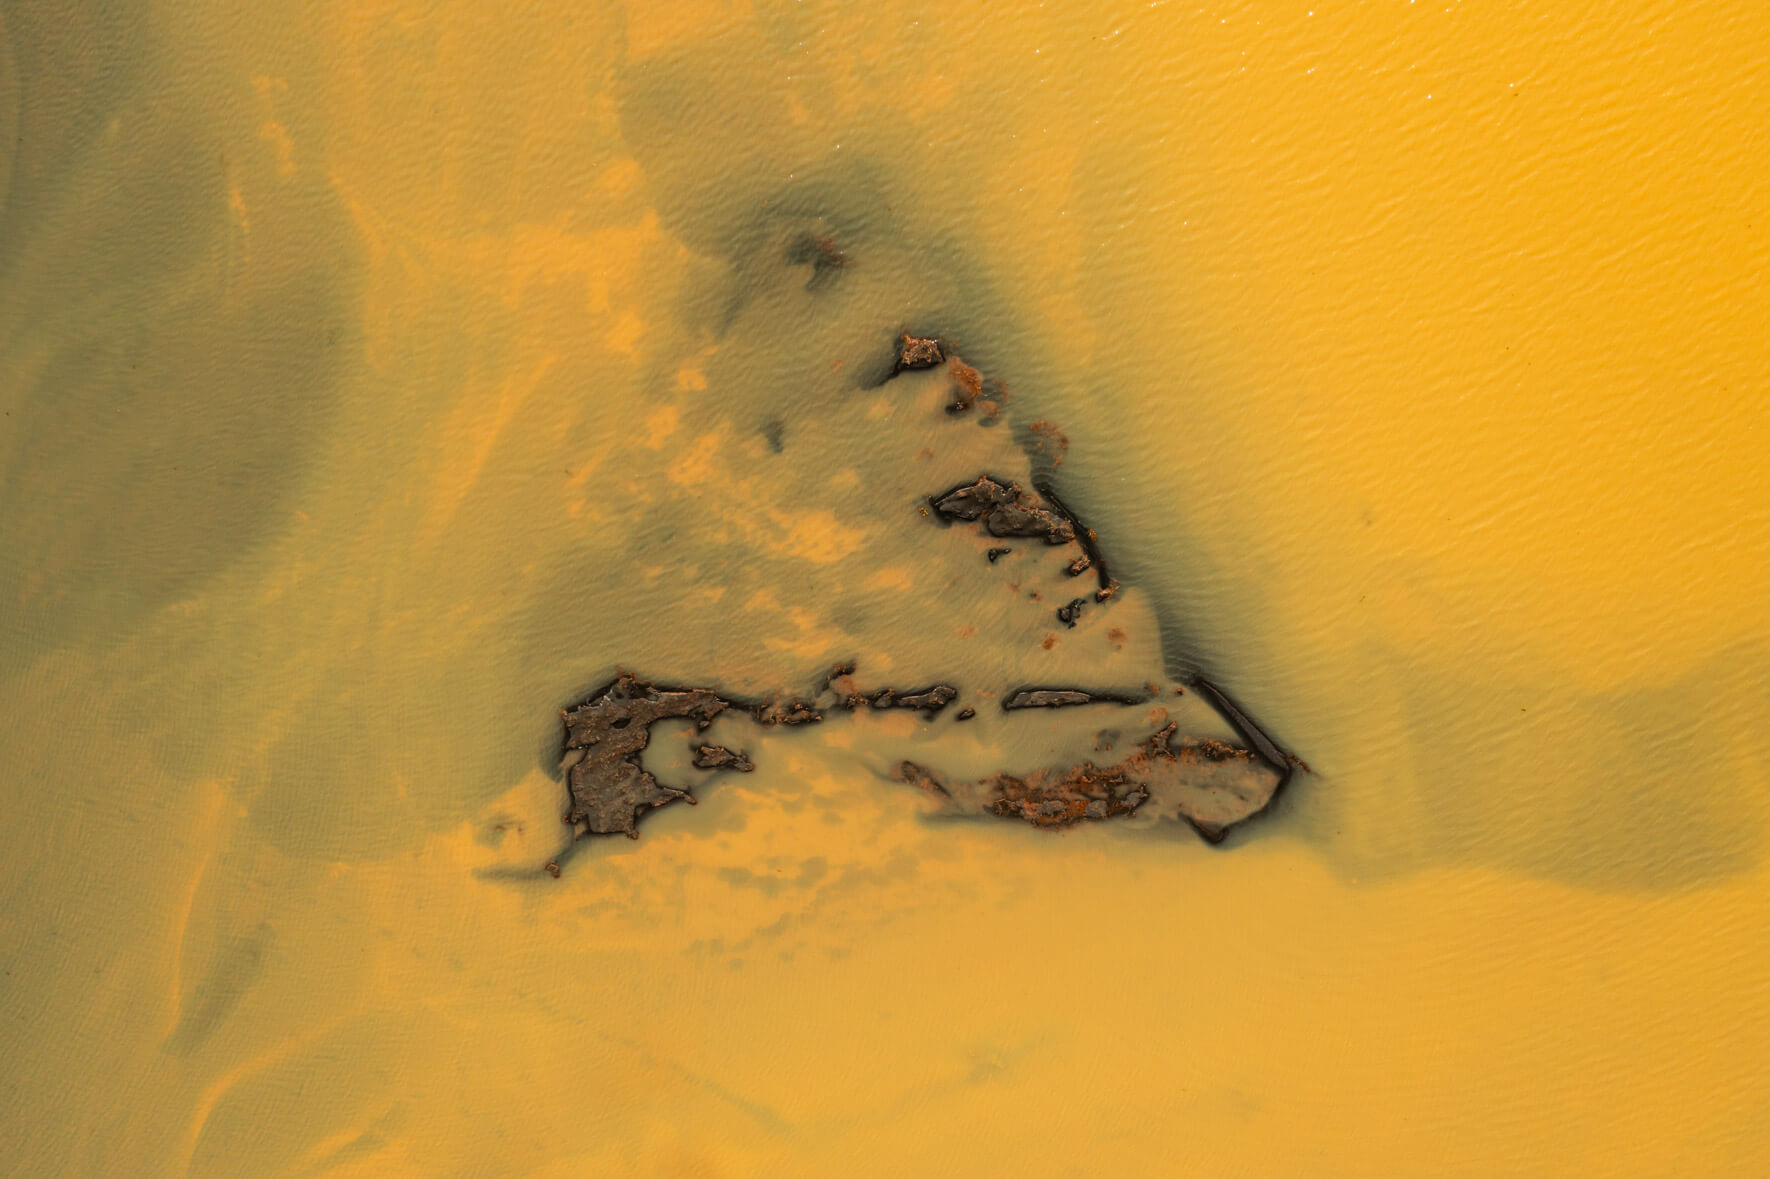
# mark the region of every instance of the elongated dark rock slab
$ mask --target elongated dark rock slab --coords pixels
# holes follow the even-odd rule
[[[1099,703],[1130,705],[1144,703],[1146,698],[1116,693],[1093,692],[1079,689],[1031,687],[1016,690],[1004,700],[1002,706],[1004,712],[1035,708],[1057,708]]]
[[[931,716],[936,715],[959,696],[958,690],[950,685],[938,684],[929,688],[901,693],[889,688],[881,689],[869,696],[850,697],[849,702],[856,706],[863,700],[873,708],[878,709],[898,708],[924,712]]]

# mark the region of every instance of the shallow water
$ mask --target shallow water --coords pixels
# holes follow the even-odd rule
[[[1770,658],[1770,491],[1765,490],[1765,130],[1754,99],[1770,18],[1747,4],[1557,13],[1522,4],[1376,10],[780,4],[489,7],[435,2],[0,10],[0,685],[5,973],[0,1171],[25,1175],[1132,1174],[1759,1174],[1770,1151],[1765,731]],[[750,741],[759,769],[646,819],[643,839],[584,842],[557,881],[537,869],[563,846],[556,712],[624,668],[744,691],[800,686],[848,656],[884,683],[1212,677],[1309,763],[1271,812],[1213,849],[1173,821],[1053,831],[939,817],[888,771],[905,755],[987,773],[1093,735],[889,719]],[[1104,541],[1126,595],[1073,635],[1046,621],[955,538],[906,513],[988,454],[1040,465]],[[944,421],[932,377],[872,385],[896,330],[940,331],[1012,395],[1000,427]],[[801,234],[829,235],[852,261],[828,281],[786,259]],[[1018,457],[1038,419],[1061,428],[1068,450]]]

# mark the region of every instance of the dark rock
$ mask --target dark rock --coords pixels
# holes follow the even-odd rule
[[[938,684],[920,691],[898,694],[894,702],[894,707],[922,711],[935,716],[958,697],[958,690],[950,685]]]
[[[946,407],[949,414],[958,415],[966,412],[981,398],[983,391],[982,377],[978,370],[954,357],[949,362],[949,371],[953,380],[953,401]]]
[[[974,708],[968,706],[959,710],[955,715],[955,721],[967,721],[976,717],[976,712]]]
[[[993,564],[997,562],[1000,557],[1010,554],[1013,551],[1011,547],[997,547],[987,550],[986,557],[989,563]]]
[[[1287,783],[1294,769],[1299,766],[1308,769],[1295,755],[1283,749],[1222,690],[1209,680],[1199,677],[1193,681],[1194,688],[1236,731],[1264,761],[1280,774],[1280,780],[1275,790],[1280,789]]]
[[[1012,693],[1003,703],[1002,707],[1006,711],[1034,708],[1050,708],[1074,706],[1096,703],[1110,703],[1124,705],[1143,704],[1143,698],[1111,693],[1098,693],[1077,689],[1043,688],[1024,688]]]
[[[823,714],[817,710],[815,701],[792,697],[780,698],[772,697],[752,707],[752,715],[758,723],[767,726],[785,725],[790,726],[817,723],[823,720]]]
[[[1072,561],[1066,569],[1066,573],[1070,576],[1078,576],[1092,567],[1092,559],[1086,552]]]
[[[1083,524],[1073,511],[1069,509],[1048,480],[1035,481],[1035,488],[1054,512],[1063,517],[1070,525],[1087,561],[1083,566],[1073,562],[1069,570],[1074,576],[1090,567],[1095,569],[1100,589],[1095,600],[1103,602],[1112,596],[1117,587],[1108,574],[1106,563],[1100,548],[1097,533]]]
[[[855,703],[848,706],[856,708],[859,702],[869,704],[872,708],[881,710],[895,708],[922,711],[935,716],[958,697],[958,690],[950,685],[938,684],[927,688],[909,692],[899,692],[890,688],[879,689],[868,696],[850,697]]]
[[[1252,750],[1209,739],[1184,739],[1175,744],[1176,725],[1170,723],[1150,737],[1131,761],[1138,764],[1141,777],[1153,787],[1164,786],[1178,797],[1177,817],[1188,823],[1204,840],[1214,844],[1222,842],[1230,830],[1266,810],[1288,778],[1288,766],[1281,771],[1263,763],[1263,758]]]
[[[932,368],[944,363],[945,357],[939,338],[919,338],[906,333],[901,336],[897,365],[897,371]]]
[[[1125,760],[1104,766],[1088,760],[1073,766],[1041,769],[1022,776],[999,774],[976,783],[951,782],[939,773],[907,762],[898,767],[897,777],[963,807],[974,806],[997,816],[1016,818],[1042,828],[1060,828],[1132,814],[1153,799],[1159,799],[1209,843],[1221,842],[1230,830],[1267,809],[1279,785],[1278,777],[1253,751],[1211,740],[1173,742],[1175,728],[1171,723],[1144,740]]]
[[[1083,598],[1074,598],[1066,605],[1059,608],[1056,612],[1057,619],[1073,629],[1077,624],[1082,610],[1088,602]]]
[[[1053,545],[1068,543],[1076,537],[1073,524],[1065,517],[1042,506],[1037,497],[1024,492],[1014,484],[983,475],[973,483],[954,488],[932,499],[930,503],[937,514],[947,519],[969,522],[981,520],[990,535],[998,537],[1038,537]]]
[[[737,772],[748,773],[753,771],[754,766],[745,753],[718,745],[704,744],[696,747],[691,762],[696,768],[712,770],[719,769],[729,769]]]
[[[566,772],[571,805],[564,819],[572,825],[583,824],[589,832],[601,834],[623,833],[637,839],[637,820],[651,810],[677,801],[695,802],[687,790],[662,784],[640,765],[640,755],[649,743],[651,725],[665,719],[692,719],[703,729],[731,704],[710,689],[657,687],[624,673],[587,700],[563,712],[566,754],[579,756]]]

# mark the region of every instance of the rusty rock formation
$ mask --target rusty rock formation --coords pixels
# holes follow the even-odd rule
[[[1248,749],[1208,739],[1174,741],[1175,726],[1170,724],[1150,735],[1124,760],[1103,766],[1087,760],[1077,765],[1039,769],[1024,775],[998,774],[977,783],[956,783],[909,760],[898,765],[895,776],[957,806],[1021,820],[1043,828],[1066,827],[1133,814],[1146,805],[1172,812],[1212,844],[1222,841],[1231,829],[1264,810],[1287,776]]]

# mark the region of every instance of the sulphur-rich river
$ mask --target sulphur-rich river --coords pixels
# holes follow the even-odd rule
[[[968,4],[419,2],[57,4],[0,7],[0,1167],[5,1176],[1763,1175],[1770,1166],[1770,295],[1770,143],[1762,96],[1770,13],[1761,3]],[[1022,683],[1156,691],[1203,738],[1236,736],[1178,685],[1219,683],[1300,766],[1271,808],[1214,847],[1156,808],[1056,831],[954,810],[899,763],[977,778],[1138,739],[1160,707],[1110,705],[1011,719],[995,702]],[[751,775],[688,767],[681,722],[660,723],[646,763],[699,798],[646,816],[638,838],[569,838],[558,713],[624,671],[739,694],[806,689],[847,659],[861,688],[952,682],[964,695],[940,715],[871,707],[817,726],[719,729],[756,761]],[[986,471],[1045,484],[1096,534],[1121,590],[1067,627],[1036,587],[1055,556],[1027,543],[988,563],[980,534],[930,518],[926,496]],[[986,390],[967,414],[941,410],[956,367],[888,375],[901,332],[939,336]]]

